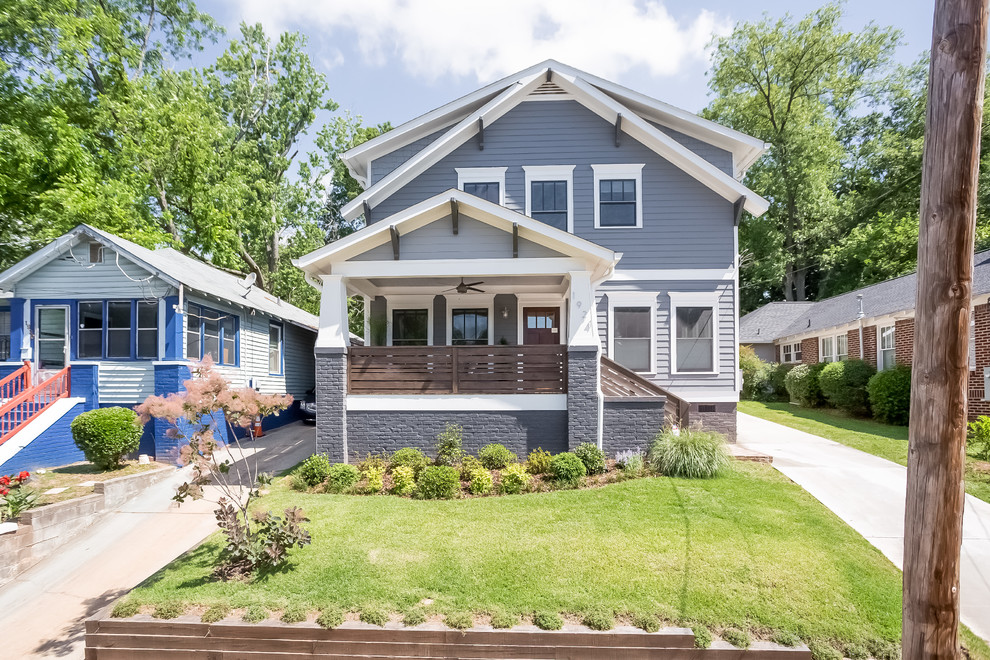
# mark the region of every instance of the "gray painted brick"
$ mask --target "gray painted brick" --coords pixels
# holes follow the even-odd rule
[[[597,445],[598,437],[599,393],[598,385],[600,362],[597,351],[591,350],[574,351],[568,350],[568,393],[567,397],[568,415],[568,447],[572,449],[580,444],[589,442]]]
[[[603,449],[608,456],[614,456],[621,451],[634,450],[646,451],[651,441],[664,425],[664,410],[665,400],[645,400],[634,398],[624,398],[620,400],[608,399],[604,404]]]

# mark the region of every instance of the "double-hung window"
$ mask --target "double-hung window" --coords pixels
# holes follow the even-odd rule
[[[0,310],[0,361],[9,359],[11,351],[10,340],[11,342],[11,319],[9,310]]]
[[[283,372],[283,325],[272,322],[269,325],[269,373],[275,375],[281,375]]]
[[[594,177],[595,228],[642,228],[642,172],[643,164],[609,164],[607,165],[592,165]]]
[[[496,204],[504,205],[505,174],[507,167],[483,167],[481,168],[455,168],[458,175],[458,188],[467,193]]]
[[[546,224],[565,231],[573,231],[573,166],[524,166],[526,191],[526,200],[525,211],[527,215]]]
[[[608,302],[608,335],[609,355],[614,361],[631,370],[646,373],[656,373],[656,338],[657,292],[609,292],[607,296]]]
[[[819,362],[825,362],[843,361],[848,359],[848,337],[845,333],[833,336],[820,337],[820,349]]]
[[[137,306],[137,358],[142,359],[158,359],[158,303],[154,301],[138,301]]]
[[[717,322],[718,294],[714,292],[708,293],[682,293],[670,292],[671,301],[672,361],[674,374],[707,374],[718,373],[719,367],[717,357]]]
[[[131,301],[109,301],[107,305],[107,333],[106,354],[107,358],[131,358]]]
[[[229,314],[213,309],[190,303],[187,307],[186,338],[186,358],[192,360],[200,360],[209,354],[216,364],[231,366],[236,366],[238,349],[238,317],[234,314]]]
[[[798,363],[802,362],[802,346],[801,342],[796,342],[794,343],[783,344],[781,348],[782,362],[785,363]]]
[[[99,301],[80,302],[78,306],[78,316],[77,355],[79,359],[101,359],[103,355],[103,331],[104,325],[103,302]]]
[[[882,371],[890,368],[894,366],[896,361],[895,342],[895,326],[891,325],[878,328],[878,335],[877,339],[878,345],[878,368]]]
[[[140,300],[136,301],[83,301],[78,303],[77,316],[77,343],[76,354],[79,359],[158,359],[159,341],[158,300]]]

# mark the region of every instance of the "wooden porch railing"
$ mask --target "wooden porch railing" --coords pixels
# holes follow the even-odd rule
[[[603,394],[607,397],[665,397],[665,420],[676,422],[679,426],[683,426],[690,407],[689,403],[638,374],[620,365],[607,357],[601,356],[601,385]]]
[[[31,372],[31,362],[25,361],[21,367],[7,376],[0,380],[0,405],[7,401],[16,397],[28,388],[30,384]]]
[[[348,394],[490,394],[567,393],[567,368],[566,347],[559,345],[525,345],[521,346],[448,346],[350,347],[348,355]]]
[[[12,437],[57,400],[69,396],[70,392],[70,367],[65,367],[46,380],[33,387],[26,389],[16,396],[0,406],[0,446]]]

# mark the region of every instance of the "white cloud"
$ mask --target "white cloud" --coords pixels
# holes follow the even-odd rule
[[[730,27],[726,19],[701,8],[693,19],[679,22],[656,0],[505,0],[480,2],[468,0],[237,0],[246,21],[261,21],[270,30],[303,29],[310,34],[325,30],[329,41],[342,46],[345,39],[370,64],[384,66],[398,60],[413,75],[430,81],[445,76],[472,76],[479,82],[487,82],[545,59],[552,58],[612,79],[632,67],[643,67],[653,76],[673,75],[706,58],[705,48],[714,33],[726,33]]]

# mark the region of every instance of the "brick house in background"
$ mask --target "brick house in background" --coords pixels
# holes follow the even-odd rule
[[[793,364],[823,362],[850,359],[863,359],[881,370],[900,364],[910,365],[913,357],[915,304],[917,281],[913,273],[830,298],[808,303],[773,302],[742,317],[740,321],[740,345],[752,345],[764,360],[771,355],[774,361]],[[972,294],[973,312],[970,342],[969,417],[990,414],[990,394],[985,391],[985,376],[990,374],[990,250],[975,254]],[[786,327],[780,328],[782,318],[790,321]]]

